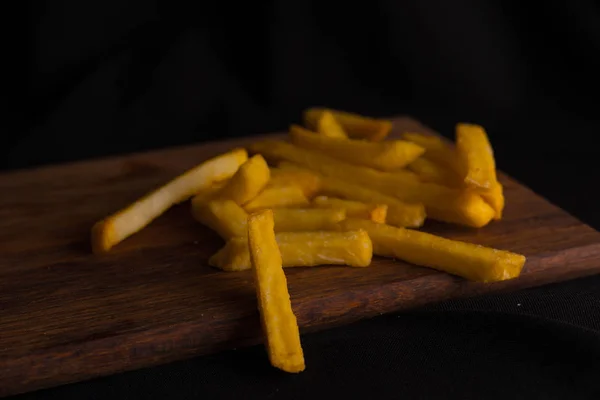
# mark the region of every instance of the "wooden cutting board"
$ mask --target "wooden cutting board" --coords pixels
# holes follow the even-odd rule
[[[66,383],[260,342],[261,335],[251,274],[247,272],[224,273],[207,266],[207,259],[222,245],[220,238],[191,219],[188,203],[176,207],[141,232],[122,242],[107,256],[93,256],[90,251],[89,230],[94,222],[122,207],[153,188],[206,159],[235,146],[241,146],[257,138],[252,138],[37,169],[0,175],[0,396]],[[479,230],[428,222],[425,230],[453,238],[523,253],[528,259],[521,278],[494,284],[473,283],[446,274],[388,259],[375,258],[371,268],[327,267],[286,270],[293,306],[303,333],[445,299],[534,286],[600,272],[600,234],[511,179],[499,175],[506,189],[507,206],[504,219]],[[395,132],[428,130],[407,117],[394,120]]]

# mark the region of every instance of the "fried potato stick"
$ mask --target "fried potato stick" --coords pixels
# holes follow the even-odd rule
[[[346,211],[346,216],[355,218],[368,219],[378,223],[385,223],[388,209],[388,204],[380,204],[366,203],[358,201],[325,196],[318,196],[313,199],[312,203],[313,207],[332,209],[342,209]]]
[[[197,221],[210,228],[216,232],[225,240],[235,237],[244,236],[247,234],[247,225],[248,215],[245,210],[232,200],[212,200],[206,203],[198,202],[192,202],[192,214]]]
[[[419,227],[423,225],[426,215],[424,205],[417,203],[413,204],[403,202],[396,198],[368,188],[361,185],[350,183],[339,179],[327,177],[321,177],[321,188],[320,193],[326,195],[364,202],[375,202],[388,205],[388,209],[386,218],[389,224],[400,227]],[[279,167],[283,169],[303,169],[303,167],[287,162],[280,162]]]
[[[199,192],[193,197],[191,201],[193,206],[194,203],[199,204],[207,203],[211,200],[215,199],[218,195],[222,188],[227,184],[229,180],[225,180],[218,182],[214,183],[209,187],[204,189]]]
[[[248,222],[248,241],[250,257],[254,278],[259,309],[263,331],[265,335],[266,347],[271,364],[275,367],[290,373],[297,373],[306,369],[297,321],[293,311],[288,290],[286,277],[283,271],[281,254],[275,238],[273,215],[272,210],[265,210],[250,216]]]
[[[392,127],[391,121],[367,117],[352,113],[342,111],[323,108],[310,108],[305,111],[303,116],[305,125],[314,130],[323,112],[327,111],[331,112],[336,119],[342,126],[349,137],[357,139],[364,139],[377,142],[385,139],[391,131]]]
[[[446,167],[458,175],[462,174],[460,163],[458,156],[453,146],[448,143],[440,137],[419,133],[407,132],[402,135],[404,140],[413,142],[424,148],[425,150],[423,157]]]
[[[388,174],[380,181],[362,181],[358,184],[352,183],[352,179],[343,171],[339,172],[340,180],[335,177],[322,177],[320,193],[359,201],[374,201],[388,205],[388,220],[391,225],[402,227],[417,227],[422,225],[426,213],[427,217],[441,221],[479,228],[488,224],[494,216],[494,211],[477,192],[446,187],[438,184],[420,182],[416,183],[405,183],[387,184]],[[280,168],[291,164],[279,163]]]
[[[275,232],[321,231],[336,230],[339,222],[346,218],[346,211],[343,209],[333,209],[335,208],[324,209],[304,208],[306,209],[294,208],[274,208],[273,212],[275,224]]]
[[[210,187],[213,183],[230,178],[248,158],[246,150],[242,149],[236,149],[213,158],[189,170],[163,186],[151,192],[120,211],[96,223],[93,227],[91,233],[92,250],[96,253],[104,253],[108,251],[115,245],[142,229],[172,206],[188,199],[204,189]]]
[[[249,202],[244,205],[244,209],[248,212],[252,212],[264,209],[291,207],[307,207],[310,203],[303,190],[298,186],[291,184],[284,186],[273,186],[265,188],[259,195]]]
[[[289,186],[292,182],[295,186],[299,186],[302,190],[307,198],[311,198],[320,190],[320,179],[318,175],[308,170],[290,170],[292,169],[285,170],[278,168],[271,168],[271,178],[266,188],[273,187],[280,187]]]
[[[346,219],[340,223],[342,229],[351,230],[364,229],[369,235],[373,244],[374,254],[389,257],[394,257],[418,265],[432,268],[465,278],[473,281],[486,282],[502,281],[515,278],[519,276],[526,260],[524,256],[510,252],[481,246],[475,244],[457,241],[414,230],[393,227],[385,224],[378,224],[371,221],[359,219]]]
[[[286,142],[277,140],[264,140],[250,145],[249,150],[254,153],[260,153],[268,160],[273,162],[286,161],[296,164],[316,172],[324,176],[332,177],[363,185],[380,188],[396,187],[398,185],[411,184],[415,184],[420,182],[417,175],[409,171],[396,171],[392,173],[379,171],[371,168],[356,165],[336,159],[318,152],[302,148]]]
[[[502,218],[505,205],[504,189],[502,184],[495,182],[490,190],[478,191],[486,203],[490,205],[495,212],[494,217],[495,220],[499,220]]]
[[[354,267],[368,267],[371,263],[373,253],[371,240],[365,231],[359,230],[346,232],[328,231],[298,232],[286,232],[276,233],[275,237],[280,250],[284,268],[299,267],[313,267],[325,265],[340,265]],[[251,268],[247,238],[237,237],[227,241],[226,245],[222,248],[209,259],[209,265],[230,272],[247,270]]]
[[[461,123],[456,125],[456,144],[458,157],[465,172],[464,178],[464,182],[468,187],[491,190],[497,181],[495,161],[492,148],[485,131],[481,126],[472,124],[465,124]]]
[[[383,171],[392,171],[406,166],[424,153],[425,149],[412,142],[400,140],[373,142],[317,135],[297,125],[291,125],[290,130],[290,137],[292,142],[299,147],[325,154],[333,158],[353,164],[360,165]]]
[[[332,113],[328,111],[324,111],[320,116],[317,122],[316,129],[317,133],[324,136],[338,138],[343,138],[347,139],[348,136],[343,128],[336,119]]]
[[[257,196],[265,187],[269,181],[270,177],[270,170],[264,158],[260,155],[255,155],[240,166],[238,170],[219,192],[219,198],[232,200],[239,205],[243,205]]]
[[[460,177],[455,171],[450,168],[425,157],[420,157],[409,164],[407,168],[417,174],[422,182],[434,183],[449,187],[460,187],[462,184]]]
[[[486,133],[481,126],[469,124],[457,124],[456,131],[457,149],[457,153],[463,169],[464,184],[480,193],[482,197],[495,211],[494,219],[498,220],[502,218],[505,202],[503,190],[503,186],[498,182],[497,177],[496,165],[492,148]]]

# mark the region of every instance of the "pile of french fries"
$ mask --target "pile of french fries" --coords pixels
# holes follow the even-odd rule
[[[503,187],[497,180],[494,155],[485,130],[479,125],[461,124],[456,125],[456,144],[451,144],[437,136],[405,131],[401,140],[385,140],[392,128],[391,122],[324,108],[312,108],[304,112],[304,126],[291,125],[288,140],[265,140],[254,143],[246,149],[235,149],[204,162],[114,214],[95,224],[92,230],[92,246],[95,253],[104,253],[129,236],[142,229],[173,205],[191,199],[191,214],[197,221],[213,230],[226,242],[208,261],[211,266],[230,272],[252,270],[254,274],[259,308],[271,364],[287,372],[301,372],[305,367],[297,323],[291,305],[283,268],[340,265],[352,267],[370,267],[373,255],[395,258],[480,282],[493,282],[519,277],[526,257],[511,252],[448,239],[417,230],[427,218],[480,229],[493,220],[501,220],[504,207]]]

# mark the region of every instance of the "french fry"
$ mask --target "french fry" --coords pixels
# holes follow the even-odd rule
[[[295,207],[307,207],[310,203],[303,191],[299,186],[290,184],[286,186],[274,186],[265,188],[259,195],[249,202],[244,205],[244,209],[248,212],[252,212],[264,209],[274,208]]]
[[[371,264],[372,254],[372,243],[366,231],[359,230],[357,231],[335,232],[324,231],[304,232],[282,232],[275,235],[282,259],[283,267],[287,268],[296,267],[313,267],[325,265],[343,265],[353,267],[366,267]],[[228,272],[233,272],[251,269],[247,238],[237,237],[227,241],[226,245],[222,248],[209,259],[209,265]]]
[[[337,230],[337,223],[346,218],[346,211],[343,209],[304,209],[296,208],[292,209],[282,208],[274,208],[273,212],[275,224],[275,232],[319,231]]]
[[[347,217],[368,219],[378,223],[385,223],[387,214],[388,207],[387,204],[372,204],[351,200],[342,199],[325,196],[318,196],[313,199],[312,204],[314,207],[330,209],[344,209]]]
[[[232,200],[212,200],[207,203],[198,202],[192,202],[192,214],[195,219],[218,233],[225,241],[233,237],[244,236],[247,234],[247,225],[248,215],[245,210]]]
[[[321,177],[321,194],[368,202],[373,201],[389,205],[387,219],[389,224],[400,227],[417,227],[422,225],[425,215],[436,220],[478,228],[484,226],[490,222],[494,215],[494,210],[483,200],[479,194],[469,191],[446,187],[438,184],[418,182],[404,182],[394,181],[394,173],[376,172],[369,181],[363,171],[353,171],[349,174],[347,170],[339,169],[326,169],[321,165],[322,171],[330,172],[332,177]],[[289,168],[290,162],[286,163],[282,162],[278,164],[280,168]],[[366,168],[361,168],[370,173],[376,171]],[[352,173],[360,179],[352,179]]]
[[[257,196],[262,191],[269,181],[270,177],[270,170],[264,158],[260,155],[255,155],[240,166],[238,170],[219,192],[220,199],[231,199],[239,205],[243,205]]]
[[[327,111],[324,111],[319,118],[316,127],[316,132],[324,136],[338,138],[348,138],[347,134],[331,112]]]
[[[424,157],[428,159],[444,166],[458,175],[462,173],[459,159],[453,146],[449,144],[440,137],[419,133],[407,132],[402,135],[403,139],[417,144],[425,149]]]
[[[425,205],[425,209],[428,217],[440,221],[462,225],[475,228],[480,228],[486,225],[491,221],[495,214],[494,210],[483,199],[480,194],[472,191],[452,188],[432,183],[421,183],[417,185],[409,185],[393,187],[389,187],[389,194],[393,195],[408,202],[420,202]]]
[[[285,170],[278,168],[271,168],[271,178],[267,186],[268,187],[278,187],[289,186],[291,181],[295,186],[299,186],[302,190],[307,198],[311,198],[320,190],[320,180],[319,176],[312,172],[307,170]]]
[[[260,153],[267,159],[274,162],[283,161],[288,161],[314,171],[322,175],[336,178],[362,185],[367,185],[380,188],[390,186],[394,187],[398,185],[412,183],[420,183],[419,179],[417,175],[408,171],[395,171],[394,173],[384,172],[362,166],[355,165],[341,161],[318,152],[305,149],[286,142],[274,140],[264,140],[264,141],[252,143],[248,149],[254,153]]]
[[[491,190],[497,181],[496,172],[496,167],[492,148],[485,131],[481,126],[470,124],[463,124],[461,123],[456,125],[456,138],[457,154],[464,172],[464,184],[471,188]]]
[[[304,113],[304,119],[305,125],[314,130],[323,112],[327,111],[331,112],[336,119],[342,126],[349,137],[357,139],[364,139],[377,142],[381,141],[387,137],[392,128],[392,121],[371,118],[352,113],[323,108],[309,108]]]
[[[461,180],[456,172],[449,168],[437,163],[434,161],[424,157],[420,157],[408,165],[407,168],[417,174],[422,182],[431,183],[436,183],[444,186],[453,187],[458,187],[462,186]]]
[[[207,203],[211,200],[215,199],[218,195],[222,189],[227,184],[229,180],[225,180],[218,182],[214,183],[209,187],[204,189],[197,193],[192,199],[192,204],[197,203],[195,204],[200,204]]]
[[[422,232],[413,230],[393,227],[385,224],[378,224],[371,221],[359,219],[346,219],[340,223],[342,229],[349,230],[364,229],[372,239],[374,254],[382,256],[397,258],[417,265],[429,267],[468,279],[473,281],[488,282],[502,281],[518,277],[527,258],[522,255],[469,243],[452,240]]]
[[[494,211],[495,212],[494,217],[495,220],[500,220],[502,217],[505,204],[505,200],[503,190],[503,186],[497,181],[490,190],[486,191],[481,191],[480,194],[486,203],[489,204]]]
[[[275,238],[273,216],[272,210],[265,210],[250,216],[248,220],[248,240],[251,264],[254,275],[258,304],[267,350],[271,364],[284,371],[293,373],[302,372],[305,368],[305,364],[296,317],[293,312],[287,285],[287,281],[282,268],[282,258]]]
[[[392,171],[404,167],[422,155],[425,150],[421,147],[411,142],[399,140],[379,142],[372,142],[317,135],[297,125],[291,125],[290,130],[291,141],[299,147],[325,154],[336,159],[350,163],[377,169],[383,171]]]
[[[386,218],[388,223],[395,226],[404,227],[419,227],[423,225],[426,215],[423,204],[417,203],[406,203],[401,201],[395,197],[389,196],[379,192],[360,185],[353,184],[339,179],[326,177],[321,177],[321,188],[320,193],[325,195],[363,202],[375,202],[388,205],[388,209]],[[278,168],[287,169],[303,169],[301,167],[289,162],[280,162]]]
[[[127,207],[108,217],[96,223],[91,230],[92,249],[94,253],[104,253],[108,251],[115,245],[142,229],[172,206],[186,200],[216,182],[230,178],[248,158],[246,150],[242,149],[236,149],[213,158],[189,170],[163,186],[149,193]]]
[[[470,188],[475,189],[482,197],[495,211],[494,219],[498,220],[502,218],[505,201],[503,191],[503,187],[497,180],[496,166],[492,148],[484,129],[478,125],[464,124],[457,124],[456,132],[457,138],[457,153],[464,172],[464,184]]]

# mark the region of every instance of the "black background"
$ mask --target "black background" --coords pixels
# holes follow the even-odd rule
[[[596,189],[600,170],[594,140],[600,126],[598,93],[600,88],[600,4],[591,0],[530,2],[521,1],[431,0],[348,2],[289,1],[234,2],[195,2],[189,5],[163,1],[65,1],[29,2],[26,42],[10,65],[26,80],[7,78],[16,89],[5,124],[13,127],[0,136],[1,168],[11,169],[285,129],[307,106],[322,105],[379,116],[411,114],[449,137],[457,120],[481,123],[488,129],[500,168],[596,228],[600,226]],[[508,294],[449,302],[302,337],[309,369],[298,376],[288,376],[271,369],[260,346],[128,373],[25,395],[18,398],[302,398],[322,396],[393,398],[545,398],[600,398],[600,276]]]

